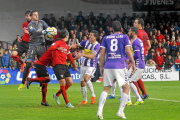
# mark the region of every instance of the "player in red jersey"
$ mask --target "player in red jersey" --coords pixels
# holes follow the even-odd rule
[[[30,84],[33,82],[37,82],[42,83],[42,100],[41,105],[48,106],[50,106],[46,100],[47,88],[47,84],[50,80],[50,78],[48,72],[46,68],[46,66],[50,65],[52,62],[52,51],[51,51],[48,49],[40,58],[39,60],[35,62],[34,68],[36,72],[38,78],[27,78],[27,88],[29,89]],[[66,79],[65,79],[67,83],[66,83],[65,87],[66,91],[73,83],[72,77],[66,77]],[[53,95],[53,96],[56,100],[56,103],[60,105],[59,99],[59,95],[63,92],[59,91],[58,92]],[[70,53],[68,56],[68,58],[72,64],[74,68],[76,67],[72,56]],[[55,49],[57,50],[62,50],[65,48],[59,47],[57,48]],[[54,96],[55,95],[57,96]]]
[[[141,18],[136,18],[133,25],[139,29],[138,32],[137,37],[142,40],[144,48],[144,52],[145,62],[147,59],[147,55],[148,51],[151,47],[150,41],[148,35],[142,28],[144,24],[144,20]],[[146,92],[143,81],[140,79],[136,82],[133,83],[136,85],[136,86],[138,90],[138,91],[140,95],[139,88],[139,86],[142,92],[142,99],[144,99],[144,100],[150,96],[146,93]]]
[[[23,53],[27,53],[27,52],[29,48],[30,36],[29,37],[28,25],[31,21],[31,19],[30,14],[31,10],[26,10],[25,15],[26,23],[25,21],[22,25],[23,29],[23,33],[24,33],[22,38],[18,39],[19,44],[18,47],[18,51],[13,51],[11,55],[12,58],[16,61],[21,64],[21,67],[20,72],[23,72],[24,70],[25,65],[27,65],[20,59],[20,55],[21,57]]]
[[[70,55],[69,47],[66,42],[68,41],[69,37],[69,32],[66,30],[61,30],[60,33],[61,33],[60,36],[61,39],[55,42],[50,46],[49,50],[53,51],[52,52],[53,64],[53,70],[60,84],[60,90],[59,90],[62,94],[66,103],[66,107],[69,108],[74,108],[74,106],[72,106],[67,97],[66,91],[65,78],[67,78],[71,77],[71,75],[68,69],[68,66],[66,64],[66,57],[70,58],[71,54]],[[59,47],[63,47],[64,49],[61,51],[56,49]],[[77,68],[73,65],[74,66],[76,71],[79,71],[78,68]],[[56,94],[55,98],[57,96]]]

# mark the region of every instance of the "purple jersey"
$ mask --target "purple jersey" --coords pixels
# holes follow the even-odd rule
[[[92,43],[88,40],[84,40],[86,41],[83,41],[79,44],[86,49],[83,50],[85,51],[83,52],[88,55],[89,54],[93,54],[97,55],[93,58],[95,59],[84,58],[82,65],[84,66],[93,67],[97,67],[97,59],[99,52],[100,48],[100,44],[96,41],[95,43],[91,44]]]
[[[134,57],[135,63],[137,68],[144,69],[145,69],[145,64],[144,55],[144,51],[143,42],[138,38],[137,38],[133,41],[132,45],[134,53]]]
[[[129,39],[130,38],[126,35],[121,34],[117,33],[114,33],[114,34],[104,37],[102,41],[101,47],[107,48],[106,49],[106,60],[104,68],[107,69],[124,69],[126,66],[125,60],[126,58],[125,47],[127,46],[131,46]]]

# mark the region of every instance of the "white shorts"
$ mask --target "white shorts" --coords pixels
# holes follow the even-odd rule
[[[116,80],[118,83],[119,87],[120,87],[126,84],[126,76],[125,78],[126,74],[126,69],[104,69],[103,78],[103,85],[106,86],[112,86],[115,79],[116,79]]]
[[[137,68],[136,69],[135,73],[132,72],[132,66],[128,71],[127,73],[128,79],[131,83],[133,81],[134,82],[138,81],[142,74],[144,70],[145,69],[141,69]]]
[[[95,74],[96,68],[94,67],[90,67],[84,66],[82,67],[81,67],[80,80],[80,81],[84,81],[84,77],[86,73],[87,74],[91,76],[92,79],[94,76],[94,72]]]

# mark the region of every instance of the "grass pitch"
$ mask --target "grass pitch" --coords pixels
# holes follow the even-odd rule
[[[65,103],[61,94],[60,99],[61,104],[59,107],[55,102],[53,97],[53,93],[57,92],[59,88],[59,84],[48,84],[47,101],[53,106],[51,107],[40,106],[41,100],[41,95],[38,88],[37,89],[37,84],[32,84],[29,90],[25,88],[20,93],[17,89],[19,85],[0,85],[0,120],[61,120],[96,120],[97,118],[96,116],[98,107],[99,99],[101,93],[103,89],[103,83],[93,83],[97,100],[96,104],[91,105],[90,103],[91,99],[91,95],[87,87],[88,102],[89,101],[88,105],[84,105],[80,106],[76,105],[83,100],[82,95],[80,89],[80,83],[76,83],[68,89],[67,93],[69,101],[75,106],[75,109],[70,109],[65,107]],[[145,102],[143,105],[135,106],[129,106],[125,108],[125,114],[128,120],[180,120],[180,81],[172,82],[144,82],[146,90],[150,97]],[[117,100],[120,96],[119,90],[120,89],[116,88],[116,95],[117,95],[115,99],[106,100],[103,112],[103,116],[105,120],[113,120],[122,119],[115,115],[119,108],[119,102],[121,101]],[[131,92],[132,98],[132,102],[134,103],[136,98],[132,96],[134,96]]]

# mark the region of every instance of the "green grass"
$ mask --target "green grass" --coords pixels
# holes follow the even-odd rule
[[[59,106],[56,104],[54,98],[52,97],[53,93],[57,92],[59,88],[59,84],[49,84],[48,86],[47,101],[53,106],[51,107],[40,106],[41,100],[41,94],[39,93],[39,89],[37,89],[37,84],[30,85],[30,90],[24,89],[20,93],[17,89],[19,85],[0,85],[0,120],[95,120],[97,119],[96,115],[98,107],[99,99],[101,93],[103,89],[103,83],[93,83],[95,91],[97,98],[97,102],[91,106],[91,104],[79,106],[77,104],[82,101],[82,97],[80,89],[80,84],[76,84],[69,88],[67,92],[69,100],[74,106],[75,104],[75,109],[68,109],[65,107],[65,103],[61,94],[60,99],[61,105]],[[180,81],[172,82],[145,82],[146,91],[150,94],[150,99],[147,99],[143,105],[135,106],[130,106],[125,108],[125,112],[127,119],[132,120],[180,120],[179,110],[180,111]],[[104,107],[103,114],[104,119],[112,120],[121,119],[115,115],[119,108],[119,101],[117,100],[120,95],[118,87],[116,89],[116,95],[118,95],[115,99],[107,100]],[[88,100],[90,104],[91,99],[91,95],[88,89]],[[151,98],[161,99],[170,100],[177,100],[175,101],[171,101],[155,100]],[[135,97],[132,97],[133,104],[135,101]]]

